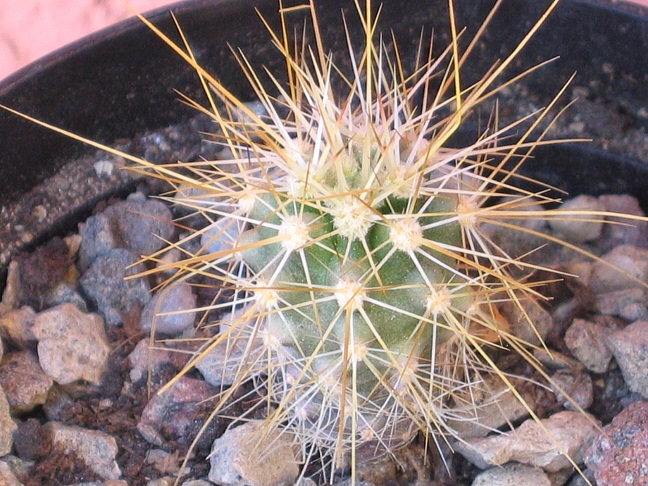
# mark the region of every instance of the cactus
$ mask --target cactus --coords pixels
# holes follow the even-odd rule
[[[527,205],[553,203],[540,186],[536,194],[514,187],[517,171],[537,144],[530,137],[548,115],[555,102],[540,112],[516,142],[498,143],[510,127],[489,129],[464,148],[447,148],[447,141],[482,101],[498,92],[495,84],[558,2],[554,0],[514,51],[473,86],[463,86],[459,69],[466,59],[459,51],[452,0],[449,5],[452,45],[439,57],[418,62],[412,75],[404,75],[400,59],[374,38],[378,19],[369,0],[365,7],[355,0],[366,38],[360,55],[349,49],[353,78],[342,76],[321,43],[313,0],[308,6],[315,28],[316,45],[293,52],[287,32],[269,32],[287,66],[288,86],[270,75],[271,86],[267,88],[242,54],[237,58],[265,113],[260,116],[196,63],[191,51],[176,45],[142,16],[143,21],[193,66],[207,87],[211,105],[200,110],[212,116],[219,128],[219,141],[231,154],[231,159],[159,167],[124,153],[119,154],[180,189],[174,200],[214,222],[190,237],[201,239],[202,250],[179,262],[162,264],[161,252],[148,257],[162,271],[176,269],[175,281],[201,276],[216,282],[228,299],[215,302],[208,310],[222,313],[218,333],[200,349],[179,376],[185,374],[215,352],[224,357],[222,404],[213,414],[226,414],[226,404],[244,382],[253,379],[269,428],[291,431],[303,448],[304,462],[321,454],[330,460],[331,470],[349,464],[353,472],[361,454],[389,453],[411,441],[420,430],[432,440],[455,434],[451,420],[478,416],[476,395],[490,393],[489,378],[504,383],[535,417],[508,375],[497,367],[490,348],[507,348],[524,356],[548,380],[532,356],[528,344],[513,332],[497,310],[500,303],[509,301],[527,316],[525,302],[543,299],[542,293],[525,278],[540,267],[499,248],[482,228],[487,223],[515,229],[576,249],[571,245],[518,224],[528,218],[605,218],[604,212],[555,211],[528,212]],[[341,77],[348,91],[336,93],[332,87]],[[56,128],[50,128],[116,153],[111,149]],[[432,91],[431,79],[442,72],[438,90]]]

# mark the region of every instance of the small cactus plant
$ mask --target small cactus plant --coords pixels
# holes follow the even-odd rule
[[[220,141],[232,156],[227,160],[159,166],[119,153],[179,188],[175,201],[204,215],[213,223],[191,237],[201,238],[203,249],[180,262],[157,265],[160,270],[176,269],[175,281],[200,276],[215,280],[229,298],[210,307],[222,313],[219,332],[196,353],[181,376],[216,351],[224,356],[223,404],[250,378],[263,399],[268,427],[292,432],[302,447],[305,461],[320,454],[330,459],[331,471],[348,464],[354,472],[361,450],[373,455],[391,452],[411,441],[420,430],[434,440],[455,433],[451,420],[478,416],[476,395],[489,392],[487,375],[505,384],[535,418],[507,374],[495,364],[490,348],[508,348],[525,356],[542,373],[523,340],[515,335],[497,309],[506,301],[527,315],[525,302],[543,299],[540,291],[525,278],[539,266],[525,262],[524,255],[510,255],[493,242],[482,228],[487,223],[543,236],[517,223],[533,217],[602,219],[606,214],[547,210],[537,214],[526,210],[531,204],[556,202],[543,195],[514,187],[518,169],[535,147],[531,135],[553,106],[542,111],[518,140],[507,145],[497,143],[507,129],[494,128],[479,135],[473,143],[460,148],[447,148],[447,141],[483,100],[497,93],[496,82],[558,2],[554,1],[513,52],[473,86],[462,86],[460,68],[466,59],[459,51],[452,0],[449,4],[452,44],[440,57],[419,62],[411,75],[404,74],[401,64],[375,36],[378,19],[371,1],[355,1],[366,37],[361,54],[350,44],[351,78],[341,75],[319,38],[314,0],[309,3],[317,43],[294,53],[287,31],[270,34],[287,66],[287,87],[270,74],[270,87],[265,86],[242,54],[237,57],[264,110],[260,116],[197,64],[190,50],[186,51],[148,24],[192,65],[204,82],[212,105],[201,109],[218,123]],[[431,79],[442,72],[438,89],[432,90]],[[342,80],[347,92],[336,92],[332,87]],[[548,241],[576,247],[545,235]],[[147,258],[160,264],[160,253]]]

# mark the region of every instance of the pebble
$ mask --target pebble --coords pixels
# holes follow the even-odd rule
[[[568,348],[575,357],[589,370],[596,373],[605,373],[612,358],[612,352],[606,344],[607,337],[616,330],[616,327],[610,319],[607,323],[601,322],[594,322],[583,319],[576,318],[567,330],[564,337],[565,343]]]
[[[135,304],[144,306],[149,299],[149,285],[145,279],[141,278],[125,279],[144,271],[144,267],[130,251],[123,249],[114,249],[105,254],[98,257],[80,279],[80,284],[83,291],[97,307],[109,325],[121,325],[125,316],[130,312]]]
[[[598,294],[639,287],[642,288],[641,282],[648,282],[648,249],[641,248],[630,245],[620,245],[611,250],[602,257],[602,261],[597,261],[592,264],[592,271],[590,277],[589,285],[591,290]]]
[[[2,361],[0,365],[0,384],[4,390],[12,412],[20,414],[33,410],[36,406],[44,404],[47,398],[49,391],[53,384],[52,378],[45,373],[40,366],[37,359],[31,351],[9,353]]]
[[[46,297],[45,307],[47,308],[66,303],[70,303],[74,305],[84,312],[88,312],[86,301],[74,287],[67,283],[63,282],[56,286]]]
[[[194,366],[207,382],[216,387],[232,385],[244,375],[241,371],[247,363],[257,363],[256,370],[261,366],[260,360],[266,359],[263,355],[265,348],[261,338],[256,338],[252,342],[246,334],[245,328],[250,324],[241,321],[241,316],[246,312],[247,308],[243,307],[233,313],[226,314],[220,321],[220,327],[221,333],[233,325],[240,326],[243,337],[242,339],[236,339],[238,330],[233,331],[231,340],[224,339],[203,356]]]
[[[210,458],[211,467],[208,478],[212,482],[225,486],[276,486],[295,483],[299,474],[299,461],[295,453],[293,439],[286,431],[268,430],[268,425],[262,421],[252,421],[231,429],[213,442]]]
[[[30,306],[24,306],[18,309],[14,309],[0,316],[0,331],[5,338],[14,346],[18,349],[22,350],[35,348],[36,342],[36,338],[33,333],[32,328],[34,319],[36,315],[35,311]]]
[[[610,335],[607,342],[622,372],[625,381],[631,391],[641,394],[643,398],[648,398],[648,321],[638,321],[629,325],[623,329],[615,332]]]
[[[196,297],[192,291],[192,286],[185,282],[178,282],[159,290],[147,303],[144,308],[140,320],[140,328],[145,331],[155,330],[155,333],[160,333],[178,336],[188,329],[192,328],[196,317]]]
[[[230,218],[220,218],[215,222],[208,226],[201,235],[200,240],[201,247],[204,248],[203,252],[208,253],[218,253],[223,251],[230,250],[235,247],[237,241],[242,231],[242,223],[237,220]]]
[[[8,464],[0,460],[0,484],[3,486],[22,486],[22,484],[15,475]]]
[[[595,305],[595,310],[603,315],[618,316],[630,322],[638,320],[648,320],[648,291],[644,288],[637,287],[604,293],[598,295]]]
[[[544,342],[547,336],[554,326],[554,322],[551,314],[538,303],[527,299],[520,299],[518,303],[510,301],[505,302],[501,307],[501,312],[506,318],[513,334],[525,342],[537,346]]]
[[[585,464],[593,471],[597,486],[634,485],[638,486],[648,484],[648,402],[642,401],[631,404],[611,421],[613,422],[604,428],[602,433],[598,434],[584,456]]]
[[[137,428],[140,433],[148,442],[161,447],[168,441],[173,441],[189,446],[202,426],[204,421],[214,409],[214,397],[218,394],[218,390],[204,381],[186,377],[181,377],[168,389],[153,396],[143,410]],[[199,442],[208,444],[212,442],[221,423],[218,419],[214,419],[210,427],[205,430]]]
[[[583,450],[598,432],[596,420],[579,412],[563,411],[541,421],[542,425],[531,419],[527,420],[519,428],[507,433],[480,438],[468,439],[454,444],[454,448],[473,464],[482,469],[492,466],[499,466],[512,461],[539,467],[548,472],[555,472],[572,467],[570,461],[560,450],[554,442],[560,444],[562,449],[577,463],[581,462]]]
[[[646,248],[648,245],[648,221],[642,221],[630,220],[611,216],[607,218],[609,222],[619,222],[624,224],[605,224],[603,232],[604,237],[599,244],[603,251],[608,251],[617,246],[624,244],[628,244]],[[641,216],[645,216],[636,197],[628,195],[603,195],[598,198],[604,206],[606,211],[622,214]]]
[[[137,382],[147,376],[149,371],[154,373],[161,365],[172,362],[171,351],[164,348],[164,344],[157,343],[151,348],[151,338],[147,337],[140,340],[128,357],[131,368],[129,374],[130,378],[133,383]]]
[[[550,219],[549,224],[553,231],[569,242],[578,243],[588,242],[598,239],[601,235],[603,228],[605,218],[599,216],[573,215],[565,219]],[[588,195],[581,195],[565,201],[557,211],[605,211],[605,206],[598,198]]]
[[[481,473],[476,477],[471,486],[517,486],[522,485],[545,486],[553,486],[549,477],[542,469],[521,464],[511,464],[501,467],[491,468]]]
[[[78,380],[85,380],[98,385],[105,370],[110,351],[110,346],[105,332],[103,319],[98,314],[85,314],[71,304],[63,304],[37,314],[34,320],[33,332],[38,340],[38,353],[40,364],[43,370],[58,383],[63,385],[72,383]]]
[[[10,414],[10,407],[4,391],[0,385],[0,457],[4,456],[10,453],[13,445],[13,434],[17,427]]]
[[[89,267],[96,258],[118,248],[128,249],[138,257],[151,254],[160,249],[171,239],[174,233],[174,227],[170,210],[164,202],[154,199],[145,199],[131,198],[125,201],[118,202],[108,207],[103,213],[89,218],[80,230],[83,240],[80,251],[79,260],[80,268],[84,270]]]
[[[122,475],[116,460],[118,449],[115,439],[108,434],[95,430],[90,430],[75,426],[70,426],[57,422],[49,422],[42,427],[49,438],[54,449],[58,449],[66,453],[75,455],[86,464],[89,469],[102,478],[116,480]]]
[[[505,386],[495,387],[480,400],[476,400],[476,406],[461,410],[452,410],[452,420],[448,420],[448,424],[462,439],[480,437],[484,437],[493,431],[510,423],[516,422],[529,415],[528,411],[514,394]],[[522,393],[522,397],[531,409],[536,409],[532,394]]]
[[[552,375],[550,385],[556,396],[557,401],[563,405],[568,410],[578,411],[578,408],[574,406],[574,402],[582,411],[587,409],[593,404],[593,383],[590,375],[586,372],[569,369],[562,369]]]

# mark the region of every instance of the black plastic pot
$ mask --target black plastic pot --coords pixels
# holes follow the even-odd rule
[[[138,20],[128,20],[75,43],[28,66],[0,83],[0,103],[92,139],[107,143],[190,118],[195,112],[178,102],[177,90],[195,98],[201,96],[199,83],[193,71]],[[578,85],[587,88],[587,98],[622,118],[623,129],[641,130],[648,122],[648,70],[645,55],[648,50],[648,14],[644,10],[608,6],[600,1],[564,0],[507,75],[555,56],[561,57],[525,81],[525,90],[537,106],[545,105],[575,71]],[[88,148],[0,110],[0,204],[5,208],[0,215],[0,266],[5,265],[14,252],[53,233],[84,211],[107,191],[119,191],[119,186],[99,191],[88,187],[86,200],[53,208],[47,218],[35,219],[32,208],[48,196],[47,184],[66,162],[82,156]],[[187,0],[152,13],[148,17],[163,30],[177,37],[169,11],[173,11],[200,61],[239,96],[253,98],[231,56],[229,45],[243,50],[255,66],[264,65],[279,73],[283,68],[255,12],[255,8],[274,25],[277,21],[275,0]],[[648,205],[648,193],[644,189],[648,168],[644,162],[621,157],[618,153],[596,149],[596,144],[578,144],[539,149],[526,171],[531,175],[573,193],[632,193],[640,198],[644,207]],[[433,30],[438,45],[447,45],[448,32],[447,0],[383,0],[382,25],[384,32],[393,31],[404,59],[412,61],[423,25],[428,36]],[[466,84],[482,75],[492,63],[506,55],[548,4],[545,0],[505,0],[463,74]],[[328,0],[320,2],[320,20],[328,48],[342,53],[346,48],[340,13],[343,8],[348,19],[356,18],[352,0]],[[459,25],[468,27],[462,39],[469,39],[492,8],[493,1],[455,0]],[[75,188],[94,185],[86,178],[69,182]],[[30,228],[30,238],[19,238],[16,228]],[[6,211],[15,202],[24,206],[25,210]],[[296,15],[294,24],[301,25],[302,20]]]

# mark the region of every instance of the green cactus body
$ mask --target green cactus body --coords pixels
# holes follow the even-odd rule
[[[287,368],[291,379],[297,381],[302,392],[308,388],[309,420],[323,413],[322,406],[335,410],[339,423],[327,433],[334,440],[343,423],[344,434],[363,435],[363,426],[350,426],[340,416],[344,400],[354,401],[352,410],[373,428],[378,414],[392,401],[406,370],[433,366],[432,349],[452,335],[447,316],[459,319],[469,306],[471,298],[452,294],[453,286],[464,283],[459,277],[457,257],[441,248],[456,248],[461,244],[462,230],[456,216],[457,197],[442,193],[437,197],[409,196],[387,196],[374,208],[360,196],[349,196],[355,189],[367,194],[361,164],[361,151],[356,162],[346,164],[340,174],[325,176],[328,195],[325,199],[301,198],[278,191],[279,182],[268,192],[259,191],[245,218],[250,226],[239,238],[240,257],[247,267],[253,284],[250,290],[254,294],[259,326],[281,350],[274,349],[275,354],[282,356],[275,365]],[[370,223],[354,221],[350,231],[338,208],[345,204],[355,207],[370,206]],[[296,393],[277,397],[276,400],[300,400]],[[342,187],[349,192],[335,193],[336,187]],[[382,439],[390,442],[381,429]]]

